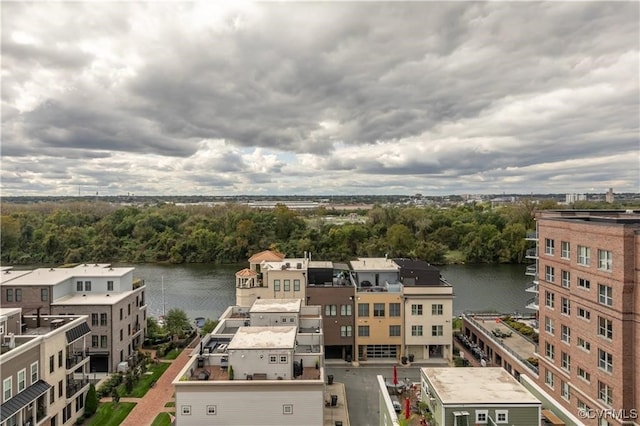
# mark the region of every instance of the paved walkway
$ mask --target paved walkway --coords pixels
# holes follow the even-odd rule
[[[123,426],[134,426],[151,425],[156,416],[161,412],[166,411],[174,412],[176,407],[165,407],[165,403],[174,401],[174,389],[172,382],[180,371],[186,364],[192,351],[191,348],[199,343],[198,339],[191,343],[190,347],[183,350],[176,359],[172,361],[167,361],[171,364],[158,380],[155,386],[149,390],[143,398],[137,398],[121,397],[120,402],[136,402],[137,404],[121,424]],[[109,396],[102,399],[108,402],[113,401]]]

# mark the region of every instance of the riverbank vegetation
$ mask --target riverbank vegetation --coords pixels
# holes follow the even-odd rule
[[[219,205],[211,207],[165,204],[142,206],[125,206],[100,202],[16,204],[2,203],[0,260],[5,264],[34,264],[53,265],[84,262],[133,263],[237,263],[264,249],[275,249],[291,257],[302,256],[304,252],[312,253],[314,259],[343,261],[359,256],[382,256],[419,258],[435,264],[451,262],[482,263],[522,263],[527,246],[526,231],[534,229],[533,211],[542,208],[560,208],[553,202],[537,203],[527,201],[492,209],[489,204],[472,204],[445,208],[414,206],[375,206],[369,210],[339,211],[322,207],[308,211],[298,212],[281,205],[273,209],[257,209],[238,204]]]

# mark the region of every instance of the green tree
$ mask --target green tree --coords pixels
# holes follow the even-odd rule
[[[207,319],[204,324],[200,331],[200,335],[205,335],[211,333],[215,328],[218,325],[219,321],[217,320]]]
[[[415,238],[408,227],[402,224],[393,224],[388,230],[386,234],[388,244],[390,249],[389,256],[393,257],[402,256],[408,256],[413,249],[415,244]]]
[[[91,383],[86,397],[85,404],[85,416],[88,417],[92,416],[96,412],[98,405],[98,400],[95,385]]]
[[[158,324],[158,322],[156,318],[149,316],[147,318],[147,335],[150,337],[158,336],[159,335],[164,334],[164,330],[160,324]]]
[[[184,310],[178,308],[174,308],[169,310],[166,316],[165,320],[166,324],[166,328],[172,336],[183,337],[187,331],[191,329],[191,325],[187,316]]]

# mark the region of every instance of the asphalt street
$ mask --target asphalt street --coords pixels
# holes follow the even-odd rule
[[[334,366],[325,366],[326,374],[330,374],[334,376],[334,381],[344,383],[347,396],[347,401],[351,426],[379,426],[379,406],[378,387],[376,381],[376,375],[382,375],[385,379],[392,380],[393,372],[393,365],[379,366],[342,367]],[[398,380],[402,381],[406,378],[415,383],[420,383],[420,367],[405,367],[397,366]]]

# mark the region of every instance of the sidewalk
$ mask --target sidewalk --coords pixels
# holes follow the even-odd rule
[[[120,402],[135,402],[136,405],[126,418],[121,425],[126,426],[133,426],[150,425],[159,413],[165,411],[175,411],[175,407],[165,407],[165,403],[174,401],[174,389],[172,382],[180,371],[187,363],[192,350],[186,347],[174,361],[167,361],[171,364],[158,380],[154,387],[150,388],[143,398],[120,397]],[[105,397],[100,401],[112,402],[112,397]]]

